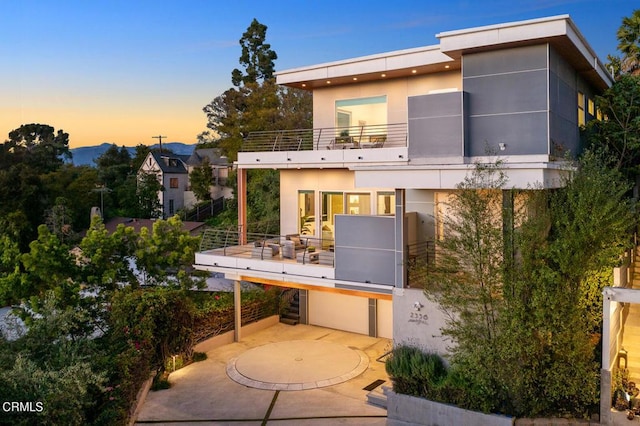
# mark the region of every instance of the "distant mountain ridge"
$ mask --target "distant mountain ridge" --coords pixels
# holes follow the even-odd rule
[[[106,142],[96,146],[81,147],[69,149],[72,154],[72,158],[69,162],[77,166],[83,165],[96,166],[94,161],[110,148],[113,144]],[[169,150],[178,155],[188,155],[192,154],[195,148],[196,144],[186,144],[179,142],[170,142],[162,144],[163,149]],[[125,147],[129,152],[132,157],[135,155],[135,147]],[[151,149],[159,148],[159,144],[155,144],[150,146]]]

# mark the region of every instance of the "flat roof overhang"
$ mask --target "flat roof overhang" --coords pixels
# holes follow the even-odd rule
[[[443,32],[436,35],[440,40],[440,44],[418,48],[401,50],[280,71],[276,74],[277,84],[309,90],[325,87],[436,73],[461,69],[462,55],[471,53],[545,43],[549,43],[564,57],[594,86],[603,90],[613,85],[613,79],[568,15],[550,17],[460,30]]]
[[[309,90],[324,87],[389,79],[457,70],[461,69],[461,61],[452,58],[442,53],[438,45],[396,51],[303,67],[276,72],[276,80],[278,84]]]

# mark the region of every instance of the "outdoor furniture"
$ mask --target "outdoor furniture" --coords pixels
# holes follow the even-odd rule
[[[318,261],[319,259],[319,264],[322,265],[334,266],[334,252],[332,251],[320,251],[319,254]]]
[[[261,259],[268,259],[279,254],[280,250],[280,245],[273,243],[268,243],[264,245],[260,244],[255,246],[252,249],[251,257]]]
[[[311,263],[318,263],[319,257],[319,252],[312,252],[304,251],[296,254],[296,259],[298,263],[302,263],[304,264]]]
[[[379,134],[381,135],[371,135],[370,134],[368,143],[363,143],[362,146],[364,148],[382,148],[387,139],[387,135],[383,134]]]

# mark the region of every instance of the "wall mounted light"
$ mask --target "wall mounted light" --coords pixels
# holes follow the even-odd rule
[[[503,151],[506,149],[506,144],[504,143],[499,143],[498,145],[500,150]]]

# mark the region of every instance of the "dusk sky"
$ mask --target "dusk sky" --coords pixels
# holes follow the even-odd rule
[[[239,65],[240,47],[238,41],[254,17],[268,26],[267,40],[278,55],[276,71],[394,50],[437,44],[436,33],[485,25],[564,14],[569,14],[600,58],[606,62],[607,54],[617,54],[616,32],[622,20],[640,6],[639,0],[532,0],[348,1],[244,1],[185,0],[181,1],[92,0],[64,1],[0,0],[0,141],[4,141],[11,130],[28,123],[44,123],[69,133],[71,147],[95,145],[105,142],[128,146],[158,142],[151,137],[161,134],[169,140],[195,144],[197,135],[206,129],[206,118],[201,108],[231,86],[230,73]]]

